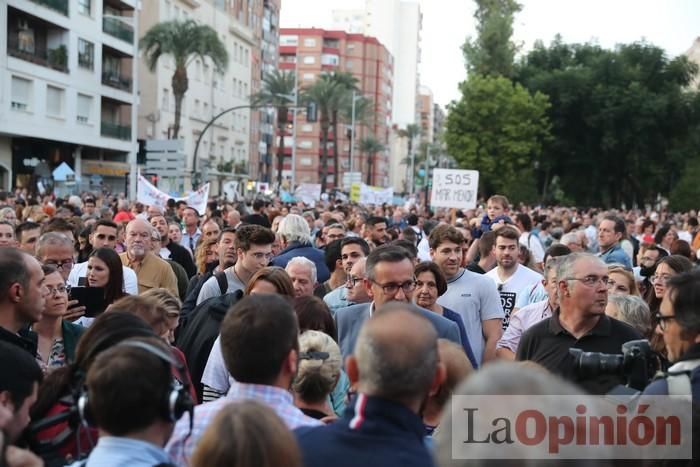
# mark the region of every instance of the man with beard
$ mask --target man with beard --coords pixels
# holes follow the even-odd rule
[[[503,331],[507,328],[510,315],[517,301],[517,295],[528,287],[542,280],[544,276],[518,263],[520,233],[515,228],[508,226],[502,226],[495,231],[495,242],[494,249],[497,263],[497,267],[486,273],[485,276],[491,278],[495,283],[500,294],[501,302],[505,315],[503,322]]]
[[[186,272],[189,279],[196,273],[196,267],[191,255],[186,248],[172,241],[169,236],[168,225],[167,221],[162,214],[156,214],[151,216],[149,220],[151,224],[158,232],[161,238],[159,256],[163,259],[168,259],[174,261],[182,266]]]
[[[178,291],[176,277],[168,263],[152,253],[151,238],[152,227],[146,220],[138,218],[129,222],[126,228],[126,252],[120,254],[122,264],[131,268],[136,272],[140,294],[152,288],[165,288],[178,297]]]
[[[373,216],[366,221],[365,228],[365,239],[369,245],[371,250],[375,249],[377,247],[385,244],[387,239],[387,220],[383,217]]]

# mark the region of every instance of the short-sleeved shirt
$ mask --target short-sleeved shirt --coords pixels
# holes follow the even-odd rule
[[[215,276],[211,276],[203,285],[197,299],[197,305],[210,298],[222,295],[218,280]],[[233,267],[229,267],[224,272],[225,278],[226,276],[228,286],[225,294],[233,293],[239,290],[243,290],[246,286],[239,279],[233,271]]]
[[[523,333],[529,328],[543,320],[550,317],[552,313],[552,309],[549,303],[549,299],[547,298],[539,302],[527,305],[511,315],[509,324],[496,346],[498,348],[505,348],[514,353],[516,352]]]
[[[485,276],[491,279],[496,284],[500,297],[504,312],[503,329],[505,330],[509,324],[510,315],[515,307],[518,295],[528,286],[532,286],[543,279],[542,275],[522,265],[518,265],[516,270],[506,281],[502,281],[498,275],[498,268],[495,268],[485,274]]]
[[[482,322],[491,319],[503,319],[504,315],[503,308],[500,301],[497,289],[492,280],[482,275],[463,269],[456,276],[448,280],[448,287],[446,292],[438,298],[437,303],[458,313],[462,318],[472,351],[477,362],[482,364],[485,341],[483,334]]]
[[[622,378],[616,375],[601,375],[595,378],[578,377],[575,366],[575,357],[569,353],[569,349],[575,348],[587,352],[600,352],[610,354],[621,354],[622,345],[626,342],[643,338],[633,327],[605,315],[601,315],[596,325],[586,334],[578,339],[561,326],[558,309],[550,317],[536,324],[524,333],[521,339],[516,356],[517,361],[529,360],[540,364],[552,372],[578,384],[592,394],[604,394],[617,385],[626,383]]]

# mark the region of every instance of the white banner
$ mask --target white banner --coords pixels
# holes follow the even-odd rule
[[[393,188],[382,188],[370,186],[361,183],[360,188],[360,193],[359,202],[362,204],[369,204],[380,205],[385,203],[388,204],[392,204],[394,193]]]
[[[147,205],[154,205],[164,209],[166,208],[168,199],[173,199],[176,201],[184,200],[190,206],[197,210],[201,215],[204,214],[209,195],[210,184],[206,183],[197,190],[190,192],[186,197],[175,197],[163,192],[150,183],[146,178],[139,174],[137,184],[137,201]]]
[[[311,206],[315,206],[315,203],[321,199],[321,184],[302,183],[295,189],[294,195],[297,200],[300,200],[306,204]]]
[[[437,169],[433,169],[432,186],[432,190],[430,204],[431,207],[440,207],[466,209],[472,209],[476,207],[479,173],[478,171],[470,170],[446,169]]]

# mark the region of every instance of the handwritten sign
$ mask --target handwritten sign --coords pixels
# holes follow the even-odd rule
[[[210,184],[206,183],[197,190],[190,192],[186,197],[174,197],[160,190],[153,185],[139,173],[137,181],[137,200],[144,204],[157,206],[164,209],[167,205],[168,199],[172,198],[177,201],[182,200],[186,201],[188,205],[195,208],[200,214],[205,212],[209,194]]]
[[[479,172],[472,170],[442,169],[434,169],[432,181],[431,207],[440,207],[466,209],[472,209],[476,207]]]
[[[351,200],[358,202],[365,205],[373,205],[392,204],[394,196],[393,188],[386,188],[371,186],[361,183],[353,183],[351,190]]]

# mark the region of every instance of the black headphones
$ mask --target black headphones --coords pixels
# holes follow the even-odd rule
[[[159,348],[149,343],[137,340],[129,339],[115,345],[115,347],[129,347],[141,349],[157,357],[168,364],[169,370],[171,366],[176,369],[178,373],[180,382],[173,378],[169,388],[164,395],[164,400],[160,403],[161,407],[161,413],[164,418],[172,422],[177,422],[185,413],[189,413],[190,419],[190,430],[193,422],[194,403],[190,395],[184,368],[182,364],[176,360],[173,356],[168,354]],[[91,413],[89,406],[89,396],[86,386],[77,399],[77,407],[80,418],[83,424],[87,426],[94,426],[95,422],[94,417]]]

